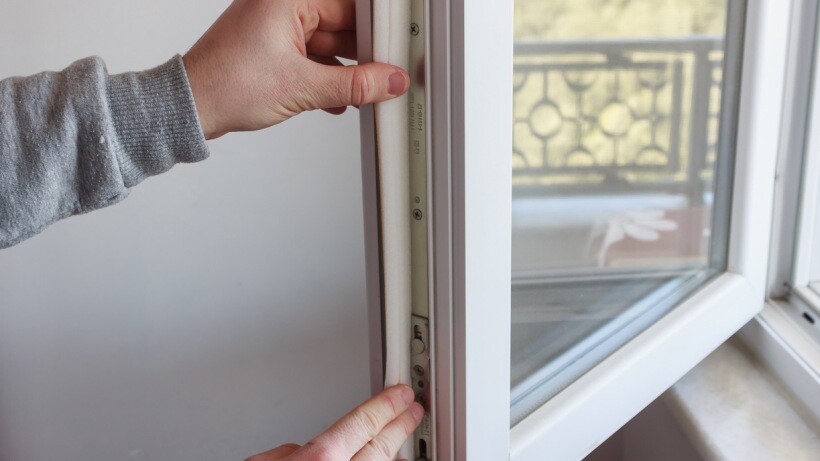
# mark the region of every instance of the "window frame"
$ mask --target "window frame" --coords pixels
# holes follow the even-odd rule
[[[807,98],[809,105],[803,113],[807,118],[805,134],[805,144],[791,153],[802,160],[802,167],[795,183],[799,191],[798,210],[795,229],[790,230],[796,233],[795,237],[790,284],[794,290],[801,291],[809,288],[810,284],[820,281],[820,240],[815,236],[820,225],[820,147],[820,78],[815,69],[810,78],[811,84]],[[816,47],[812,56],[817,63],[820,47]],[[810,40],[816,40],[812,35]],[[789,232],[788,228],[783,232]]]
[[[581,459],[601,443],[762,310],[765,297],[773,205],[776,158],[780,139],[780,126],[772,127],[770,120],[780,120],[792,1],[749,0],[746,15],[736,151],[733,184],[727,271],[710,282],[519,423],[510,429],[511,227],[511,155],[497,155],[512,146],[512,91],[498,90],[512,87],[513,39],[513,4],[509,2],[451,0],[436,2],[425,0],[429,41],[427,78],[430,226],[432,365],[436,391],[433,403],[436,459],[445,460],[541,460],[547,452],[551,459]],[[379,306],[378,231],[377,217],[372,111],[362,111],[362,128],[365,225],[371,322],[374,391],[381,373]],[[360,6],[369,7],[369,0],[359,0]],[[359,48],[371,46],[360,38]]]
[[[815,314],[820,314],[820,293],[811,286],[820,283],[820,239],[816,236],[820,225],[820,73],[817,68],[820,61],[820,49],[817,30],[818,20],[803,25],[794,34],[814,46],[811,53],[802,53],[808,63],[808,69],[803,69],[803,75],[793,76],[792,81],[806,80],[787,110],[794,118],[805,117],[806,123],[800,125],[804,129],[796,135],[800,138],[782,152],[783,163],[789,162],[793,166],[791,171],[786,171],[780,196],[791,193],[798,205],[794,210],[793,226],[786,222],[774,222],[788,258],[772,261],[774,277],[779,277],[781,283],[790,287],[792,297],[797,296],[813,310]],[[801,0],[801,6],[815,14],[806,16],[815,18],[818,10],[817,0]],[[783,208],[790,207],[785,198],[781,198],[778,205]],[[770,295],[774,297],[782,293],[772,290]]]
[[[811,285],[820,278],[820,241],[816,236],[820,218],[820,119],[820,52],[820,0],[794,0],[782,123],[783,136],[778,160],[772,242],[767,292],[768,299],[764,310],[740,332],[739,336],[750,350],[784,387],[787,394],[797,402],[804,414],[820,424],[820,405],[814,397],[820,392],[820,320],[820,294]],[[806,314],[815,320],[814,324],[807,322]]]

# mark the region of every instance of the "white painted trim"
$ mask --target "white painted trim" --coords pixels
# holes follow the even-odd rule
[[[511,458],[516,461],[550,459],[570,460],[581,459],[653,400],[748,321],[763,307],[771,226],[776,157],[778,153],[785,69],[791,2],[772,0],[749,0],[747,13],[731,221],[728,273],[720,276],[511,429]]]

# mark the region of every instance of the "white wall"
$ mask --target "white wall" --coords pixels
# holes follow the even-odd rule
[[[262,133],[230,135],[211,144],[212,158],[199,164],[177,166],[170,172],[144,182],[120,205],[57,223],[37,237],[0,253],[0,460],[237,460],[288,441],[302,443],[368,396],[367,342],[357,114],[352,111],[340,118],[313,112]],[[96,54],[105,58],[112,73],[151,67],[190,47],[230,1],[183,0],[4,0],[0,6],[0,78],[63,68],[75,59]]]

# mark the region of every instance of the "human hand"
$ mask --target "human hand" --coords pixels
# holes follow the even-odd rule
[[[348,105],[356,106],[392,99],[406,92],[409,87],[409,75],[399,67],[381,63],[373,63],[343,67],[336,57],[356,59],[355,0],[235,0],[183,58],[206,139],[216,138],[228,132],[258,130],[277,124],[304,111],[322,109],[334,114],[342,114]]]
[[[403,443],[418,426],[424,413],[422,406],[414,401],[414,394],[410,386],[398,385],[387,389],[364,403],[335,423],[325,432],[301,447],[295,444],[286,444],[270,451],[252,456],[245,461],[272,461],[276,460],[297,461],[392,461]]]

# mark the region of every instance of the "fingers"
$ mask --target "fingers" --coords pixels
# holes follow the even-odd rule
[[[339,60],[334,57],[327,57],[311,55],[308,55],[309,59],[315,62],[326,65],[337,66],[344,66]],[[346,112],[347,107],[343,106],[341,107],[326,108],[321,109],[333,115],[340,115]]]
[[[350,459],[398,417],[406,412],[413,402],[414,394],[411,388],[401,385],[389,388],[364,403],[338,421],[325,432],[307,444],[321,452],[334,454],[334,459]],[[401,423],[406,425],[406,420]]]
[[[355,31],[356,25],[355,0],[310,0],[312,6],[316,8],[320,17],[318,30],[333,32],[342,31]]]
[[[401,415],[385,427],[380,433],[369,442],[353,457],[351,461],[390,461],[394,459],[400,448],[407,439],[418,426],[422,419],[424,412],[422,406],[417,403],[413,403],[411,407]]]
[[[307,44],[307,53],[311,55],[330,57],[338,56],[353,60],[357,60],[357,53],[356,36],[355,32],[348,31],[336,32],[328,32],[319,30],[314,32],[310,40]]]
[[[303,83],[308,86],[305,96],[304,105],[312,109],[322,109],[348,106],[352,105],[356,106],[389,100],[405,93],[409,87],[409,75],[399,67],[381,63],[369,63],[361,65],[344,67],[330,66],[309,62],[311,68],[307,69],[305,75],[309,75],[310,80]]]

